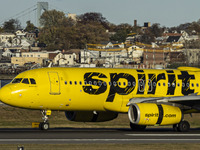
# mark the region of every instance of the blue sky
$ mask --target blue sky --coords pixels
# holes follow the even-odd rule
[[[196,21],[200,19],[200,0],[141,0],[42,0],[49,3],[50,8],[58,9],[63,11],[66,13],[74,13],[78,15],[88,12],[99,12],[110,22],[116,24],[124,23],[128,23],[133,25],[134,20],[137,20],[139,25],[143,25],[144,22],[158,23],[162,26],[170,27],[179,25],[183,23]],[[27,20],[31,20],[35,25],[36,21],[36,11],[31,11],[33,8],[33,6],[37,4],[38,0],[0,0],[0,23],[6,19],[13,17],[15,20],[16,14],[28,9],[31,12],[19,18],[23,26]]]

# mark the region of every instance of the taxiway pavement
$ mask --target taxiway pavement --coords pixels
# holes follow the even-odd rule
[[[25,144],[30,143],[49,144],[84,143],[200,143],[200,129],[193,129],[189,132],[181,133],[183,132],[175,132],[171,130],[173,129],[167,128],[150,128],[145,131],[141,132],[132,131],[129,129],[109,128],[111,129],[103,128],[98,129],[94,128],[57,128],[51,129],[47,131],[42,131],[38,129],[12,129],[4,128],[6,129],[0,128],[0,144]]]

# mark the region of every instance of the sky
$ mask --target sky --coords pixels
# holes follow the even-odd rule
[[[127,23],[133,25],[135,19],[137,21],[138,25],[143,26],[144,22],[159,23],[161,27],[163,26],[170,27],[177,26],[184,23],[196,21],[200,20],[200,0],[41,0],[43,1],[35,0],[0,0],[0,25],[6,20],[11,18],[15,19],[19,19],[22,24],[22,27],[26,25],[25,21],[29,20],[36,25],[36,11],[32,9],[36,8],[37,2],[49,2],[49,8],[58,10],[63,11],[67,14],[68,13],[74,13],[78,15],[83,14],[87,12],[96,12],[100,13],[110,22],[116,24]]]

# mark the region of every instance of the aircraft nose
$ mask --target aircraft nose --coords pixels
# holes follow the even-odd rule
[[[5,103],[9,103],[9,102],[11,99],[11,89],[8,87],[2,87],[0,90],[0,101],[4,102]]]

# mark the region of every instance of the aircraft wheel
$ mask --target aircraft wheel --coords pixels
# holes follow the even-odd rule
[[[147,128],[146,127],[145,125],[137,125],[130,122],[130,126],[133,131],[143,131]]]
[[[186,132],[189,131],[190,127],[190,125],[188,121],[181,121],[178,125],[178,131],[182,132]]]
[[[45,123],[44,122],[40,123],[40,129],[43,130],[48,130],[49,128],[49,123]]]

